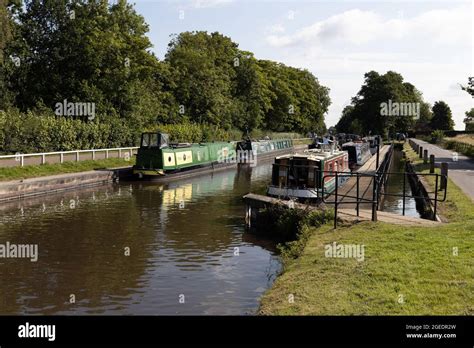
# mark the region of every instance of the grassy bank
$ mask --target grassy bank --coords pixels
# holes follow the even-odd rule
[[[440,211],[450,222],[435,228],[414,227],[409,228],[382,223],[363,222],[333,230],[329,223],[317,228],[309,227],[309,235],[305,246],[296,258],[286,256],[292,253],[283,254],[284,270],[271,289],[264,294],[259,313],[275,315],[403,315],[474,315],[474,286],[473,271],[474,248],[472,233],[474,229],[474,207],[472,201],[456,186],[449,180],[447,201],[441,204]],[[325,246],[334,243],[364,245],[364,261],[358,261],[354,258],[325,258]],[[416,154],[405,146],[409,158]]]
[[[91,161],[93,160],[88,160],[77,162],[65,162],[61,164],[32,165],[23,167],[18,167],[0,168],[0,181],[16,180],[60,174],[83,172],[103,168],[108,168],[128,166],[131,166],[135,163],[133,158],[128,161],[122,158],[112,158],[108,159],[100,160]]]

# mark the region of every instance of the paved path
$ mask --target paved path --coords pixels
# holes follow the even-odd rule
[[[453,161],[453,150],[447,150],[421,140],[412,138],[411,140],[428,151],[428,155],[435,154],[435,163],[448,162],[448,176],[466,195],[470,196],[473,201],[474,199],[474,159],[468,157],[460,154],[458,154],[458,161]]]
[[[351,202],[355,202],[357,195],[357,177],[350,177],[345,184],[338,189],[338,202],[344,202],[339,204],[339,208],[351,208],[356,209],[356,204]],[[360,197],[366,200],[373,200],[373,177],[361,176],[359,179],[359,197]],[[376,170],[376,154],[374,154],[366,163],[357,170],[358,173],[365,174],[374,174]],[[387,153],[390,148],[390,145],[385,145],[380,149],[379,156],[379,165],[381,164]],[[371,209],[373,203],[360,203],[360,209]],[[328,202],[333,202],[335,195],[333,193],[324,200]]]

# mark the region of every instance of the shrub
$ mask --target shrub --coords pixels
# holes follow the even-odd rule
[[[432,132],[431,133],[431,142],[434,143],[439,143],[444,139],[445,135],[443,131],[441,130],[436,130]]]

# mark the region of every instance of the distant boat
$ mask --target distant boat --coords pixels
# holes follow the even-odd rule
[[[349,158],[349,165],[350,169],[354,169],[357,166],[362,166],[370,159],[372,155],[370,149],[370,144],[367,142],[348,142],[342,145],[342,150],[348,152]]]
[[[349,177],[341,174],[350,174],[347,152],[336,150],[332,144],[331,146],[325,148],[306,150],[304,153],[287,155],[276,157],[273,166],[272,177],[272,181],[267,190],[267,195],[273,197],[287,199],[291,199],[295,198],[301,201],[316,201],[322,198],[324,185],[324,194],[329,194],[335,190],[336,179],[335,176],[324,176],[333,174],[337,172],[342,175],[338,179],[338,186],[342,186]]]

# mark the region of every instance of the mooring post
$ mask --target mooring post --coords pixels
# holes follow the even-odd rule
[[[448,167],[448,163],[446,162],[442,162],[441,165],[441,181],[440,190],[445,190],[447,186]]]
[[[433,174],[435,170],[435,155],[430,155],[430,173]]]
[[[423,154],[423,158],[424,164],[428,163],[428,150],[425,149]]]

